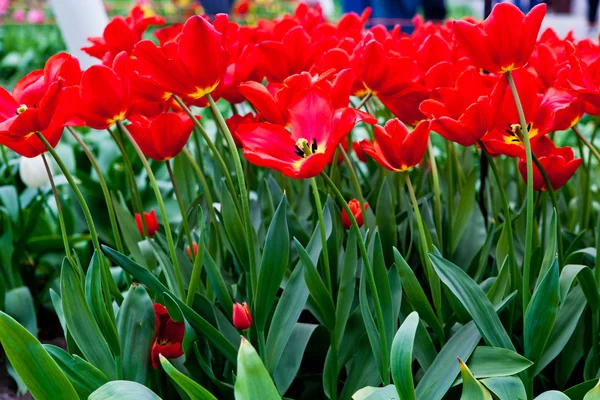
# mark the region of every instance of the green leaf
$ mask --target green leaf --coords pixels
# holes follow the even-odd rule
[[[108,381],[105,375],[98,369],[91,364],[76,355],[72,356],[64,350],[56,346],[45,344],[44,348],[52,357],[62,371],[71,383],[78,394],[80,398],[87,399],[90,394]]]
[[[197,400],[218,400],[212,394],[200,385],[179,371],[164,357],[160,355],[160,359],[161,365],[170,378],[192,399]]]
[[[361,314],[367,334],[372,352],[376,362],[381,379],[383,380],[385,376],[389,374],[386,364],[384,352],[387,353],[382,347],[378,330],[373,317],[371,313],[369,299],[367,295],[367,283],[366,268],[363,268],[359,285],[359,305]]]
[[[369,386],[359,390],[352,397],[353,400],[405,400],[399,397],[394,385],[389,385],[382,388],[378,387],[371,387]]]
[[[494,377],[481,380],[481,383],[495,395],[500,400],[526,400],[527,398],[526,391],[522,381],[516,377],[509,376],[507,377]]]
[[[398,250],[394,247],[394,255],[395,261],[401,280],[404,293],[408,301],[419,314],[420,318],[428,324],[441,341],[445,338],[444,330],[433,309],[430,304],[428,299],[413,271],[402,256]]]
[[[246,271],[249,271],[249,261],[248,246],[243,225],[241,216],[239,214],[231,194],[223,181],[221,188],[221,203],[222,201],[221,213],[223,220],[223,225],[235,253]]]
[[[397,315],[394,315],[394,309],[391,290],[387,273],[379,232],[375,232],[374,238],[371,243],[370,254],[372,261],[372,265],[373,273],[381,306],[385,329],[386,342],[388,347],[385,351],[387,355],[391,349],[391,345],[395,331]]]
[[[231,311],[233,308],[233,302],[229,293],[225,282],[217,264],[211,256],[208,251],[204,251],[204,264],[207,276],[210,283],[211,287],[224,310]]]
[[[160,400],[162,399],[148,388],[136,382],[119,380],[115,380],[107,383],[95,391],[89,396],[88,400]]]
[[[121,230],[124,243],[134,259],[141,263],[145,261],[143,254],[138,244],[142,239],[134,218],[129,212],[125,210],[121,204],[113,197],[112,200],[118,224]]]
[[[402,399],[411,400],[416,400],[413,380],[412,367],[413,347],[415,336],[419,322],[419,316],[417,312],[412,312],[405,320],[398,330],[393,340],[391,352],[391,369],[393,381],[397,391]]]
[[[481,346],[476,348],[468,361],[468,366],[473,375],[477,378],[500,377],[514,375],[530,367],[534,363],[513,351],[501,348]]]
[[[557,230],[556,226],[557,222],[557,210],[553,209],[552,217],[550,224],[547,244],[536,284],[536,288],[539,286],[543,278],[557,257]]]
[[[571,400],[582,400],[589,391],[594,389],[598,382],[598,379],[593,379],[586,381],[567,389],[564,393]]]
[[[568,293],[574,279],[577,278],[578,281],[583,291],[590,306],[594,312],[600,312],[600,299],[598,289],[596,285],[594,273],[592,271],[588,266],[582,265],[574,265],[570,264],[565,266],[561,272],[559,280],[560,290],[560,298],[562,302]]]
[[[473,319],[473,320],[481,332],[483,339],[490,345],[496,347],[502,347],[514,351],[515,349],[499,318],[495,312],[494,307],[488,299],[482,289],[461,269],[452,263],[436,255],[430,253],[430,258],[434,268],[442,281],[463,304]]]
[[[493,400],[492,396],[489,392],[473,375],[465,363],[459,358],[458,361],[461,373],[463,384],[461,400]]]
[[[492,304],[496,304],[503,299],[509,285],[510,271],[508,257],[506,257],[500,267],[498,275],[489,290],[487,296]]]
[[[256,299],[255,310],[260,310],[255,317],[257,327],[259,331],[264,331],[268,317],[274,305],[277,292],[284,277],[289,263],[290,243],[286,214],[287,210],[287,201],[285,195],[281,201],[270,224],[265,243],[258,279],[258,283]]]
[[[237,377],[235,385],[235,396],[236,400],[254,400],[258,399],[267,400],[279,400],[281,397],[256,351],[248,341],[242,337],[238,355],[238,360]]]
[[[130,288],[117,316],[117,327],[121,345],[123,375],[123,379],[144,384],[147,376],[150,357],[150,352],[156,333],[156,320],[152,301],[143,286],[134,283]]]
[[[284,394],[289,389],[299,370],[302,360],[307,352],[306,348],[311,337],[318,325],[313,324],[297,323],[275,370],[273,375],[273,379],[280,394]]]
[[[356,273],[358,262],[356,234],[351,230],[348,236],[338,292],[335,310],[336,316],[335,329],[336,327],[336,342],[341,344],[344,334],[346,325],[352,309],[355,290]]]
[[[478,175],[476,169],[473,169],[460,190],[461,196],[455,213],[453,213],[452,228],[452,232],[450,237],[451,243],[451,252],[454,252],[467,226],[467,224],[472,213],[475,200],[475,188]]]
[[[397,229],[395,211],[394,213],[395,208],[387,178],[385,178],[380,188],[376,206],[376,222],[378,230],[381,236],[382,246],[384,250],[386,263],[389,265],[393,260],[393,255],[392,250],[397,244]]]
[[[78,278],[77,274],[72,265],[68,262],[64,262],[61,274],[61,290],[63,310],[68,330],[77,345],[87,360],[102,371],[110,380],[116,378],[116,369],[115,362],[108,345],[86,302],[81,283]]]
[[[598,384],[592,389],[588,392],[586,394],[583,400],[595,400],[600,399],[600,381],[598,381]]]
[[[6,292],[5,299],[4,311],[35,336],[37,336],[37,322],[34,301],[29,288],[25,286],[21,286],[13,289]]]
[[[550,390],[552,391],[547,391],[536,397],[535,400],[570,400],[569,397],[564,394],[560,392],[555,390]]]
[[[56,399],[75,400],[79,398],[76,391],[53,359],[45,350],[39,341],[26,329],[11,317],[0,311],[0,339],[6,355],[12,366],[26,385],[33,397],[39,400],[52,400]]]
[[[536,363],[540,360],[557,316],[559,297],[559,285],[558,262],[555,260],[536,290],[526,311],[524,329],[524,346],[525,356],[530,360]]]

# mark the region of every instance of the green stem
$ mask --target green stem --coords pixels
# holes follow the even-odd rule
[[[365,106],[367,102],[371,99],[373,93],[369,92],[361,99],[360,103],[355,107],[358,110]]]
[[[441,294],[441,287],[440,282],[432,267],[428,254],[432,250],[429,246],[424,226],[415,193],[408,172],[404,172],[405,179],[413,207],[420,237],[420,247],[422,260],[429,283],[434,303],[438,316],[441,320],[442,303]]]
[[[598,161],[600,164],[600,154],[593,144],[584,136],[576,125],[575,124],[572,128],[572,129],[576,134],[581,141],[587,146],[590,151]]]
[[[431,165],[433,185],[435,203],[434,204],[434,211],[437,235],[439,240],[440,248],[444,250],[443,242],[442,219],[442,207],[440,187],[439,180],[439,175],[436,161],[431,140],[429,137],[428,144],[428,150],[429,158]]]
[[[526,219],[526,229],[523,270],[523,315],[525,315],[530,298],[530,288],[531,258],[534,220],[534,201],[533,178],[533,166],[531,146],[527,123],[517,89],[510,71],[505,73],[511,89],[513,98],[519,115],[520,123],[523,134],[523,140],[525,147],[527,170]]]
[[[252,225],[250,213],[249,198],[240,157],[231,133],[218,107],[209,93],[206,97],[210,105],[212,111],[225,137],[230,152],[233,159],[237,177],[242,206],[242,212],[248,249],[249,257],[250,276],[252,285],[251,289],[255,299],[256,295],[254,292],[257,288],[258,274],[255,256],[254,241],[254,229]]]
[[[446,152],[447,186],[447,207],[448,221],[452,221],[455,209],[454,205],[455,201],[455,183],[453,165],[453,160],[451,154],[451,148],[453,148],[452,142],[446,141]],[[451,253],[450,245],[450,240],[448,240],[446,244],[447,255]],[[450,228],[446,232],[450,234]]]
[[[169,160],[165,160],[165,162],[169,176],[171,180],[175,196],[182,216],[182,220],[185,233],[186,237],[188,241],[188,246],[192,247],[194,242],[192,237],[190,228],[189,223],[187,218],[187,214],[175,177]],[[196,258],[195,257],[192,250],[192,259]]]
[[[364,221],[364,225],[368,231],[368,218],[365,206],[365,201],[359,181],[356,172],[348,155],[340,144],[338,150],[342,153],[343,159],[349,170],[351,175],[351,181],[353,185],[355,193],[358,197],[360,203],[361,211]]]
[[[329,177],[324,173],[320,173],[325,181],[330,187],[347,214],[351,222],[351,227],[356,235],[364,267],[366,270],[368,282],[372,295],[376,314],[380,339],[380,349],[386,349],[381,351],[383,358],[383,369],[381,378],[385,386],[389,383],[389,373],[387,373],[389,366],[389,362],[388,349],[385,325],[382,309],[374,276],[367,250],[359,227],[355,218],[342,194]]]
[[[195,117],[189,108],[185,104],[178,96],[174,96],[174,98],[179,105],[193,121],[196,127],[203,137],[205,141],[213,153],[215,159],[219,165],[225,178],[226,184],[236,204],[239,209],[239,204],[237,200],[236,192],[234,188],[233,183],[229,169],[226,164],[219,151],[202,125]]]
[[[41,155],[49,180],[55,200],[57,206],[58,216],[61,234],[62,239],[65,250],[66,257],[73,267],[75,267],[75,262],[72,257],[68,236],[66,231],[66,227],[63,213],[59,195],[52,174],[50,167],[44,153],[41,154]]]
[[[99,181],[108,211],[110,223],[117,248],[119,252],[124,253],[124,249],[121,237],[116,220],[114,208],[106,181],[103,176],[103,174],[95,158],[89,148],[82,139],[72,127],[66,127],[84,151],[87,157],[95,171]]]
[[[200,231],[200,236],[198,242],[198,253],[195,258],[187,294],[186,304],[191,307],[193,303],[195,294],[196,293],[201,281],[201,271],[202,273],[205,246],[203,237],[204,231],[202,228]],[[192,253],[193,255],[193,247],[190,247]]]
[[[539,161],[537,157],[533,154],[533,160],[541,174],[543,178],[547,188],[553,207],[555,210],[557,219],[556,222],[558,250],[558,254],[559,266],[563,267],[563,246],[561,229],[560,216],[557,199],[556,197],[556,193],[553,189],[552,184],[548,177],[547,173]]]
[[[187,148],[184,148],[182,152],[188,159],[202,186],[205,193],[206,199],[208,204],[209,212],[213,221],[217,222],[216,214],[214,210],[213,203],[214,203],[210,189],[210,188],[202,171]]]
[[[329,260],[327,240],[324,217],[323,216],[323,210],[320,198],[316,181],[314,177],[309,179],[310,181],[315,201],[315,206],[317,211],[320,233],[322,248],[322,257],[324,264],[324,274],[327,288],[333,297],[332,280]]]
[[[179,298],[185,298],[185,292],[184,285],[175,247],[170,225],[161,192],[153,172],[145,156],[140,148],[125,126],[122,121],[118,121],[117,125],[119,129],[127,138],[133,146],[141,161],[146,171],[157,200],[163,220],[168,244],[179,291]]]

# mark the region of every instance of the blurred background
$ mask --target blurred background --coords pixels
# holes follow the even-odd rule
[[[57,19],[52,6],[57,7],[102,0],[0,0],[0,85],[10,90],[14,83],[29,71],[43,67],[45,60],[51,55],[67,48],[57,24]],[[353,11],[360,13],[367,5],[373,9],[369,24],[382,23],[389,26],[400,23],[404,30],[410,31],[412,15],[419,14],[428,20],[441,21],[447,18],[461,18],[468,16],[483,18],[487,9],[493,4],[491,0],[304,0],[308,4],[321,6],[325,15],[334,21],[344,12]],[[179,22],[194,14],[228,12],[238,23],[251,24],[262,18],[271,18],[293,11],[298,2],[292,0],[105,0],[102,5],[108,16],[124,15],[137,3],[141,3],[162,16],[169,22]],[[572,29],[576,38],[590,37],[596,40],[598,33],[595,21],[599,0],[548,0],[549,12],[543,25],[554,28],[561,37]],[[542,0],[511,0],[525,12]],[[107,16],[97,16],[102,22]]]

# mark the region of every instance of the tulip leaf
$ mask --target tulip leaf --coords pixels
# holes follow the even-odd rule
[[[344,255],[343,265],[335,310],[336,316],[336,320],[335,324],[336,330],[336,342],[340,344],[343,338],[346,325],[352,308],[355,291],[356,272],[358,263],[357,246],[356,235],[354,231],[350,231],[347,240],[346,251]]]
[[[147,376],[151,347],[156,335],[156,319],[152,301],[143,286],[134,283],[130,288],[117,316],[117,327],[121,345],[123,375],[123,379],[144,384]]]
[[[106,383],[95,391],[89,396],[88,400],[162,400],[154,392],[145,386],[136,382],[120,380],[117,380]]]
[[[477,378],[497,377],[514,375],[530,367],[533,363],[524,357],[513,351],[507,349],[496,347],[481,346],[476,348],[470,357],[467,364],[473,375]]]
[[[241,216],[239,215],[238,210],[231,194],[223,181],[221,188],[221,213],[223,221],[222,222],[228,237],[235,253],[246,271],[249,271],[250,266],[249,265],[248,242],[247,242]]]
[[[289,264],[290,244],[289,233],[287,223],[287,198],[284,196],[281,201],[270,224],[265,241],[265,244],[259,272],[256,302],[254,309],[260,311],[255,317],[256,324],[259,331],[263,331],[266,325],[267,319],[274,304],[277,292],[284,277]]]
[[[387,178],[385,178],[381,187],[377,198],[376,213],[376,220],[377,228],[381,236],[382,247],[384,250],[385,260],[388,265],[393,262],[393,255],[392,251],[393,247],[397,245],[397,229],[394,203],[393,200]]]
[[[56,399],[75,400],[79,398],[77,393],[72,385],[56,363],[37,339],[33,335],[10,316],[0,311],[0,341],[11,365],[30,391],[34,398],[42,400],[51,400]]]
[[[208,251],[204,251],[204,265],[206,273],[212,289],[213,289],[217,298],[221,304],[222,308],[228,312],[233,309],[233,301],[227,289],[227,286],[217,264]]]
[[[200,385],[179,371],[164,357],[160,355],[160,359],[161,365],[170,378],[192,399],[197,400],[218,400],[212,394]]]
[[[44,348],[52,357],[69,380],[80,397],[86,400],[90,394],[108,381],[107,377],[98,369],[91,364],[76,355],[72,356],[64,350],[56,346],[44,344]]]
[[[364,325],[366,330],[373,356],[374,356],[381,379],[383,380],[387,373],[389,374],[386,362],[387,357],[384,353],[378,330],[371,312],[369,299],[367,295],[367,283],[366,268],[363,268],[359,285],[359,302],[360,310]]]
[[[490,345],[496,347],[502,347],[514,351],[515,349],[498,316],[494,311],[494,307],[483,291],[462,269],[450,262],[434,254],[429,255],[434,268],[442,281],[463,304],[480,330],[483,338]]]
[[[117,221],[122,233],[123,240],[133,259],[140,263],[145,261],[145,259],[138,243],[143,239],[137,227],[134,217],[128,212],[124,208],[113,196],[112,199]]]
[[[398,330],[393,341],[391,351],[391,370],[393,381],[400,398],[408,400],[415,400],[416,398],[414,387],[412,369],[413,347],[415,336],[419,322],[419,316],[417,312],[412,312],[405,320]]]
[[[557,210],[553,209],[553,211],[549,229],[547,244],[542,262],[535,287],[537,288],[557,257],[557,230],[556,226],[557,222]]]
[[[452,233],[450,236],[451,245],[450,249],[453,254],[466,228],[474,207],[476,183],[478,175],[476,169],[473,169],[460,190],[460,199],[456,210],[453,214],[452,225]]]
[[[237,377],[235,385],[235,396],[236,400],[253,400],[257,399],[268,400],[280,400],[281,398],[273,382],[259,356],[253,347],[246,339],[242,337],[238,355],[237,368]]]
[[[381,306],[385,329],[386,342],[388,347],[384,351],[389,355],[396,325],[394,321],[399,317],[394,314],[394,310],[391,291],[381,243],[379,232],[375,232],[374,238],[371,243],[370,254],[372,261],[372,265],[373,273]]]
[[[489,392],[473,375],[465,363],[459,358],[458,361],[461,373],[463,384],[461,400],[493,400],[492,396]]]
[[[481,380],[481,383],[500,400],[511,400],[520,399],[524,400],[528,398],[522,380],[516,377],[508,376],[504,377],[494,377]]]
[[[102,371],[109,379],[114,379],[116,375],[115,361],[112,355],[108,344],[104,337],[87,304],[82,287],[81,283],[74,268],[69,262],[65,261],[63,264],[61,274],[61,290],[63,310],[68,330],[77,345],[87,360]]]
[[[24,286],[21,286],[8,291],[4,294],[0,292],[0,295],[4,295],[5,300],[4,311],[36,337],[38,331],[34,302],[34,300],[28,287]]]
[[[394,385],[390,385],[383,387],[372,387],[368,386],[356,392],[352,397],[353,400],[399,400],[404,398],[399,398]]]
[[[302,323],[297,323],[275,370],[273,375],[273,379],[280,394],[284,394],[289,388],[293,382],[300,368],[302,360],[306,354],[308,343],[318,325]]]
[[[600,380],[599,380],[596,386],[588,392],[586,394],[583,400],[596,400],[600,398]]]
[[[542,355],[556,319],[558,310],[559,294],[559,282],[558,263],[556,259],[550,268],[547,272],[534,293],[525,313],[524,336],[524,351],[527,358],[535,363],[539,361]]]
[[[534,400],[570,400],[570,398],[564,394],[560,392],[555,390],[550,390],[552,391],[547,391],[543,393],[536,397],[535,398]]]

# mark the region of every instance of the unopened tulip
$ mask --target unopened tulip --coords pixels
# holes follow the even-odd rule
[[[252,324],[252,317],[246,302],[240,303],[236,302],[233,306],[233,323],[236,328],[241,331],[248,329]]]
[[[156,233],[159,229],[158,221],[154,210],[152,209],[149,213],[145,212],[143,213],[148,235],[150,237],[154,237]],[[139,213],[136,213],[135,216],[137,226],[140,233],[143,237],[144,233],[143,226],[141,216]]]
[[[351,199],[348,203],[350,209],[356,220],[359,227],[362,227],[363,223],[363,216],[361,206],[359,201],[355,199]],[[347,230],[351,227],[351,222],[349,217],[345,209],[344,209],[341,216],[342,218],[342,223]],[[364,203],[364,207],[366,211],[368,208],[368,203]]]

